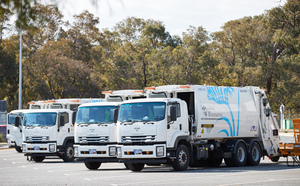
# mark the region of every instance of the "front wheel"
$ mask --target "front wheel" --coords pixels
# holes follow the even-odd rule
[[[93,162],[85,161],[84,163],[86,167],[90,170],[96,170],[100,167],[101,163],[102,162]]]
[[[20,147],[16,147],[15,149],[18,153],[22,153],[22,148]]]
[[[176,171],[183,171],[187,169],[189,165],[190,159],[190,155],[188,149],[185,145],[179,145],[178,149],[176,151],[176,158],[172,163],[173,169]]]
[[[65,148],[64,153],[62,157],[62,158],[64,161],[65,162],[70,162],[74,161],[74,152],[73,143],[67,143]]]
[[[45,156],[33,156],[32,159],[36,162],[42,162],[45,158]]]
[[[143,163],[128,163],[124,165],[127,165],[128,169],[130,169],[132,171],[141,171],[144,167],[145,164]]]

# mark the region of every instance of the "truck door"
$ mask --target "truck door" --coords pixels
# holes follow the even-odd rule
[[[74,135],[74,133],[72,123],[72,119],[70,119],[69,113],[65,112],[58,114],[58,127],[57,140],[57,144],[59,145],[63,145],[64,140],[68,137],[73,137]],[[61,116],[63,116],[63,121],[60,121]]]
[[[7,137],[10,138],[11,141],[15,141],[15,145],[17,146],[21,146],[22,142],[22,118],[18,121],[20,121],[19,126],[15,126],[15,117],[22,117],[18,114],[8,114],[7,117]]]
[[[174,146],[177,136],[181,135],[183,132],[187,130],[185,126],[184,127],[184,122],[182,117],[181,114],[181,108],[179,103],[172,103],[168,105],[167,110],[168,123],[167,126],[167,147],[174,147]],[[176,111],[177,119],[176,121],[171,121],[170,116],[170,110],[172,106],[174,106],[176,107]]]

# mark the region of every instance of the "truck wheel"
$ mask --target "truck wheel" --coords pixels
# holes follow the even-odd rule
[[[247,160],[247,165],[254,166],[258,165],[260,163],[261,157],[261,152],[259,144],[257,142],[253,142],[250,148],[250,150]]]
[[[232,155],[231,161],[233,166],[234,166],[238,167],[243,166],[246,164],[247,158],[247,152],[245,144],[243,142],[239,142],[236,147],[235,151]]]
[[[176,171],[182,171],[187,169],[189,165],[190,159],[190,155],[188,149],[185,145],[179,145],[179,146],[176,152],[176,158],[172,163],[173,169]]]
[[[193,167],[204,167],[206,162],[204,161],[206,160],[200,160],[194,159],[194,161],[189,163],[191,164],[188,166]]]
[[[232,167],[233,165],[231,159],[232,158],[224,158],[225,163],[227,167]]]
[[[15,150],[19,153],[23,152],[22,151],[22,148],[20,147],[16,147]]]
[[[64,161],[65,162],[70,162],[74,161],[74,152],[73,143],[67,143],[65,149],[64,148],[64,153],[62,157],[62,158]]]
[[[271,161],[274,162],[278,162],[280,157],[278,156],[273,156],[275,157],[270,157]]]
[[[127,163],[128,169],[130,169],[132,171],[141,171],[144,167],[145,164],[143,163]]]
[[[206,161],[206,165],[212,167],[219,167],[221,164],[223,160],[223,158],[221,158],[209,157]]]
[[[36,162],[42,162],[45,158],[45,156],[33,156],[32,159]]]
[[[90,170],[96,170],[100,167],[101,163],[102,162],[93,162],[85,161],[84,163],[86,167]]]

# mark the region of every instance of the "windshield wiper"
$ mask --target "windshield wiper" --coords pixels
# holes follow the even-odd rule
[[[142,124],[154,124],[155,121],[151,120],[147,120],[149,121],[146,121]]]

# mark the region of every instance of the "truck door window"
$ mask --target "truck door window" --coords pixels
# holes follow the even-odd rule
[[[69,114],[67,113],[61,113],[61,116],[64,116],[64,124],[69,123]],[[60,125],[61,125],[61,124],[60,123]]]
[[[168,122],[170,122],[171,121],[170,116],[170,110],[171,106],[175,106],[176,108],[177,118],[180,117],[181,117],[181,115],[180,104],[178,103],[171,103],[173,104],[169,104],[168,107]]]

